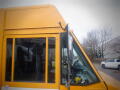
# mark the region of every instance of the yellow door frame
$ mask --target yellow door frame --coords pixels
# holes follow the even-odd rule
[[[3,42],[2,44],[3,39],[3,35],[1,33],[0,36],[0,90],[1,90],[2,80],[2,65],[1,67],[2,63],[2,50]]]
[[[0,88],[1,90],[2,80],[2,65],[1,67],[2,63],[2,50],[3,46],[2,48],[3,44],[2,42],[3,40],[3,33],[4,21],[4,13],[3,9],[0,9]]]
[[[59,88],[60,76],[60,56],[59,58],[60,54],[59,56],[60,52],[59,54],[60,50],[60,34],[35,34],[33,35],[5,35],[3,43],[4,43],[3,48],[3,55],[2,70],[2,87],[6,86],[6,85],[10,87],[18,87],[33,88],[46,88],[57,89]],[[41,38],[44,37],[46,38],[46,59],[45,74],[45,83],[39,83],[35,82],[37,83],[29,82],[14,82],[14,50],[15,42],[15,38]],[[47,69],[48,65],[48,38],[50,37],[55,37],[56,41],[55,39],[55,62],[56,63],[55,66],[55,83],[48,83],[48,77],[47,79],[48,71],[48,67]],[[6,65],[6,42],[7,38],[13,38],[12,58],[12,69],[11,82],[9,82],[5,81],[5,77]]]

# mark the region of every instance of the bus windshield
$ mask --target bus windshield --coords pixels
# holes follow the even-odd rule
[[[72,36],[72,35],[69,34],[68,41],[68,45],[67,43],[65,43],[65,37],[64,40],[62,41],[64,41],[64,43],[62,45],[62,64],[61,62],[62,66],[62,82],[64,85],[66,81],[66,77],[69,76],[66,74],[71,74],[70,79],[71,77],[71,85],[86,85],[98,82],[99,80],[96,75],[87,61],[85,56],[83,54],[81,50],[77,44],[75,40]],[[71,73],[67,73],[69,72],[66,66],[64,65],[65,57],[68,57],[68,60],[70,60],[70,69]],[[70,54],[67,54],[67,49],[69,49],[68,52]],[[67,48],[67,44],[68,46]],[[68,55],[70,56],[67,56]]]

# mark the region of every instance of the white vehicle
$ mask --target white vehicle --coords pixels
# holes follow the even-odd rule
[[[116,69],[120,70],[120,58],[119,60],[117,59],[112,59],[114,60],[109,60],[103,61],[101,62],[101,66],[104,68],[109,68]]]

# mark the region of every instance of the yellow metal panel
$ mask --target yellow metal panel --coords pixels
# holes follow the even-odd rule
[[[1,65],[2,61],[2,36],[0,34],[0,88],[2,83],[1,80],[2,82],[2,65],[1,67],[2,63]]]
[[[103,82],[98,83],[85,86],[72,86],[71,84],[70,90],[107,90],[107,88],[105,87]]]
[[[4,12],[1,8],[0,11],[0,88],[2,84],[2,63],[1,65],[2,61],[2,48],[3,42],[2,44],[3,38],[3,32],[4,20]]]
[[[0,32],[3,31],[4,21],[4,10],[2,9],[0,9]]]
[[[46,67],[45,71],[46,69],[45,76],[45,81],[47,84],[48,80],[48,38],[46,38],[46,65],[45,69]]]
[[[5,77],[6,65],[6,53],[5,55],[6,51],[6,38],[4,38],[3,41],[3,48],[2,61],[2,86],[3,86],[5,82],[3,81],[5,81]]]
[[[47,83],[39,83],[25,82],[5,82],[3,86],[7,85],[11,87],[17,87],[30,88],[43,88],[46,89],[44,88],[48,89],[46,88],[51,89],[58,89],[58,85],[57,84]]]
[[[64,26],[65,24],[65,23],[63,19],[59,13],[54,6],[48,5],[47,6],[39,7],[40,6],[34,7],[29,7],[10,9],[6,9],[6,15],[5,24],[6,22],[5,27],[5,29],[14,29],[29,28],[33,28],[48,27],[57,27],[61,26],[59,24],[60,21]]]
[[[56,74],[56,78],[55,76],[56,80],[56,82],[57,82],[59,86],[60,84],[60,33],[56,38],[56,53],[55,57],[56,63],[56,70],[55,68],[56,72],[55,70]]]
[[[43,37],[57,37],[59,35],[57,34],[37,34],[33,35],[35,34],[26,35],[22,34],[24,35],[19,34],[21,35],[5,35],[4,38],[30,38],[34,37],[32,38]]]
[[[15,39],[13,39],[12,50],[12,66],[11,70],[12,68],[11,73],[11,80],[13,83],[14,79],[14,63],[15,59],[14,61],[14,56],[15,52],[14,54],[15,50]]]
[[[60,28],[42,28],[38,29],[27,29],[13,30],[8,30],[4,32],[5,35],[12,34],[18,35],[21,34],[19,35],[30,34],[38,34],[42,33],[40,34],[49,33],[58,33],[65,32]]]

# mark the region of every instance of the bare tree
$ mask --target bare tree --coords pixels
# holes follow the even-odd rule
[[[98,39],[97,37],[99,46],[98,50],[101,58],[104,58],[104,51],[106,50],[107,46],[107,42],[111,40],[111,33],[112,35],[111,30],[112,29],[108,29],[104,28],[100,30],[99,30],[97,35],[98,37]]]
[[[92,59],[100,57],[98,58],[104,58],[104,51],[105,51],[107,46],[107,42],[111,39],[111,29],[105,28],[104,28],[100,30],[93,30],[87,33],[87,38],[84,39],[83,44],[83,45],[86,50],[86,51],[88,54]]]
[[[96,31],[92,31],[87,33],[87,38],[84,39],[83,44],[89,56],[93,59],[95,57],[96,57],[97,50],[98,46],[97,33]]]

